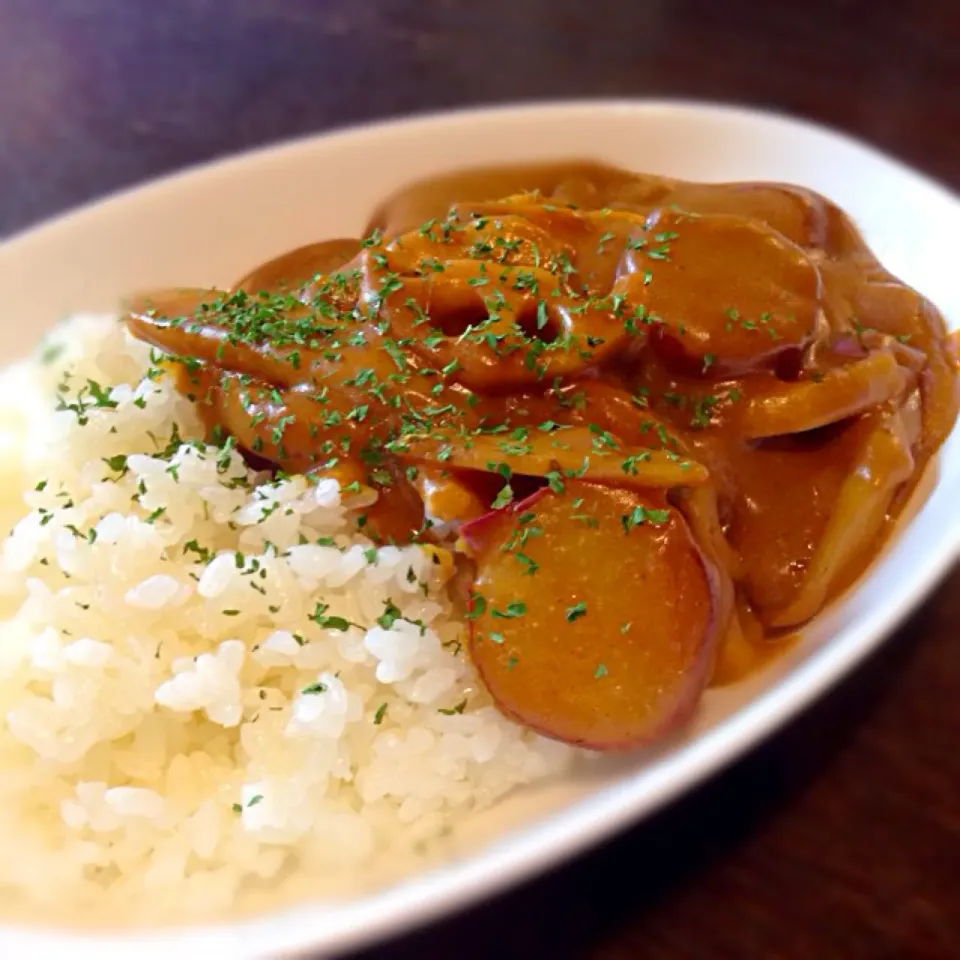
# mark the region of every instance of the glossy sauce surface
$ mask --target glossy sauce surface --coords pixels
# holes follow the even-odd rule
[[[809,190],[778,184],[694,184],[583,163],[465,172],[410,187],[380,206],[364,239],[316,243],[256,269],[230,291],[157,291],[136,300],[127,319],[132,331],[176,357],[180,387],[196,399],[212,434],[229,435],[252,456],[282,469],[334,475],[358,507],[360,527],[378,541],[429,539],[467,523],[465,541],[475,560],[473,653],[495,698],[514,715],[560,738],[607,747],[643,742],[681,716],[711,672],[692,665],[713,662],[717,679],[732,680],[766,655],[764,636],[802,623],[871,559],[892,515],[956,419],[957,383],[953,345],[935,308],[880,267],[842,211]],[[560,546],[575,542],[581,557],[619,551],[641,568],[643,550],[661,557],[651,582],[674,584],[642,596],[648,631],[639,638],[605,581],[579,578]],[[552,715],[542,690],[605,682],[622,702],[683,703],[639,726],[629,712],[591,724],[580,695]],[[563,634],[578,656],[546,655],[552,678],[527,675],[528,702],[515,703],[525,648],[531,664]],[[513,504],[545,485],[532,511],[538,551],[517,548],[525,529]],[[489,623],[493,596],[524,611]],[[569,614],[557,621],[557,584],[570,583]],[[682,663],[672,695],[663,692],[670,663]],[[676,629],[690,657],[668,649]],[[619,518],[602,490],[617,491]],[[488,549],[491,536],[503,540],[495,559]],[[495,524],[477,519],[497,509]],[[597,506],[586,523],[583,503]],[[496,657],[485,657],[493,633]]]

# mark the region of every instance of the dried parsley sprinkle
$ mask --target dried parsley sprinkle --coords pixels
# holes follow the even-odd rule
[[[194,539],[184,544],[182,550],[183,554],[192,553],[196,554],[202,563],[208,563],[215,555],[213,551],[203,547]]]
[[[313,613],[308,618],[322,628],[344,632],[349,629],[351,625],[349,621],[342,617],[336,616],[327,616],[325,611],[329,609],[329,604],[318,602]]]
[[[621,522],[625,532],[629,533],[632,528],[647,523],[654,526],[659,526],[669,523],[669,509],[659,509],[647,508],[642,505],[637,505],[627,514],[621,516]]]
[[[587,611],[587,604],[584,602],[580,602],[566,609],[565,618],[568,622],[573,623],[578,619],[586,615]]]
[[[569,468],[564,470],[564,475],[570,479],[583,477],[586,473],[589,467],[589,457],[584,456],[580,467],[575,469]]]
[[[697,398],[694,402],[694,413],[691,422],[691,426],[697,428],[703,428],[710,425],[713,410],[720,401],[720,398],[716,396],[704,396]]]
[[[547,326],[548,322],[547,303],[543,300],[539,300],[537,304],[536,321],[537,330],[542,330]]]
[[[385,602],[384,614],[377,618],[377,624],[384,629],[390,629],[398,619],[402,619],[402,611],[388,598]]]
[[[66,345],[62,343],[47,343],[42,346],[39,356],[40,363],[44,365],[51,365],[62,356],[66,349]]]
[[[637,463],[647,462],[652,459],[652,455],[647,452],[629,456],[622,462],[621,467],[622,471],[627,475],[636,476],[638,472],[637,467]]]
[[[608,670],[605,664],[601,663],[598,664],[594,673],[594,679],[600,679],[608,675]]]
[[[589,431],[595,435],[593,442],[594,450],[601,451],[605,449],[618,449],[618,443],[611,433],[603,429],[596,424],[590,423],[588,426]]]
[[[111,399],[111,395],[112,391],[110,387],[104,387],[92,379],[87,379],[87,387],[95,407],[114,409],[118,406],[117,402]]]
[[[381,725],[388,708],[388,704],[384,702],[380,704],[375,713],[373,721],[374,725]]]
[[[328,688],[323,682],[316,682],[301,689],[301,693],[308,695],[326,692]]]
[[[517,552],[513,554],[515,558],[524,568],[524,573],[527,575],[532,575],[536,573],[540,566],[531,558],[522,552]]]
[[[556,493],[561,494],[565,491],[565,486],[560,473],[557,471],[549,471],[544,475],[550,489]]]
[[[449,716],[462,714],[464,712],[466,705],[466,699],[462,700],[452,708],[442,708],[438,709],[438,713]]]
[[[495,608],[491,609],[491,614],[494,618],[507,619],[513,619],[524,615],[527,609],[525,603],[521,601],[511,601],[502,611]]]
[[[476,594],[472,594],[470,598],[470,603],[469,608],[465,614],[466,619],[477,619],[485,613],[487,608],[487,603],[486,598],[481,595]]]
[[[605,232],[599,237],[597,249],[597,254],[602,254],[603,252],[604,245],[615,238],[615,233],[611,232]]]
[[[508,482],[501,489],[491,505],[492,509],[502,509],[511,503],[514,498],[514,490]]]

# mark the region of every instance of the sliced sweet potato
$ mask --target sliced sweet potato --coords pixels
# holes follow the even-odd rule
[[[262,292],[275,293],[295,293],[311,283],[318,276],[332,273],[347,264],[361,249],[360,241],[353,239],[333,239],[299,247],[258,266],[238,281],[233,289],[255,294]]]
[[[633,184],[637,176],[618,169],[583,159],[534,165],[530,164],[470,168],[408,184],[387,198],[375,211],[365,232],[379,229],[389,236],[417,227],[432,218],[444,218],[451,205],[468,201],[485,201],[525,191],[536,191],[547,197],[555,195],[559,189],[565,200],[575,200],[582,205],[604,206],[608,195]]]
[[[648,315],[659,320],[659,336],[654,339],[661,356],[673,365],[704,371],[715,377],[737,376],[754,370],[775,367],[779,357],[800,352],[815,336],[819,317],[820,275],[810,256],[763,222],[726,214],[694,216],[666,208],[649,217],[648,230],[634,241],[645,245],[626,251],[622,268],[627,275],[621,289],[632,305],[642,304]]]
[[[716,574],[696,545],[683,517],[661,495],[609,488],[579,481],[567,483],[562,494],[543,489],[517,505],[488,514],[462,527],[461,537],[478,564],[471,602],[471,652],[482,678],[501,711],[527,726],[555,739],[598,749],[641,747],[684,721],[692,712],[707,681],[718,629]]]

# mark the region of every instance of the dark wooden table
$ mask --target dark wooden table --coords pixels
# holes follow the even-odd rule
[[[415,110],[532,98],[672,95],[753,103],[812,117],[860,135],[958,188],[960,184],[960,4],[955,0],[838,0],[801,3],[758,0],[168,0],[0,0],[0,235],[99,194],[184,165],[278,138]],[[539,957],[842,960],[960,957],[960,571],[956,573],[867,666],[782,734],[690,797],[601,849],[496,901],[367,954],[362,958]]]

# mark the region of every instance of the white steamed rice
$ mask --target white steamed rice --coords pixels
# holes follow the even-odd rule
[[[47,916],[102,917],[112,923],[205,916],[231,909],[253,890],[314,887],[335,894],[376,875],[376,864],[413,855],[473,811],[489,805],[514,787],[556,774],[567,766],[574,751],[528,733],[496,713],[460,648],[464,630],[445,591],[452,565],[448,553],[416,547],[378,549],[348,530],[346,509],[335,481],[307,482],[302,476],[277,482],[250,470],[236,452],[203,445],[196,413],[163,376],[150,376],[150,350],[128,336],[113,317],[79,316],[62,325],[36,360],[10,369],[0,379],[0,519],[13,529],[0,554],[0,885],[5,903],[19,902]],[[354,623],[344,632],[317,625],[317,613]],[[377,623],[392,603],[407,618]],[[67,386],[57,412],[52,401],[58,384]]]

